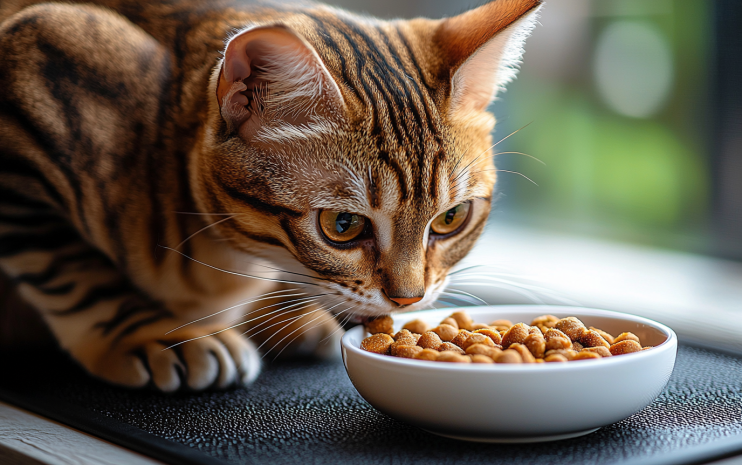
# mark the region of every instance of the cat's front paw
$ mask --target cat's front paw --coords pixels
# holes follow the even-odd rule
[[[256,379],[260,371],[261,359],[253,343],[234,330],[228,330],[217,334],[186,342],[170,349],[168,347],[180,341],[161,340],[148,342],[135,349],[118,352],[111,352],[98,360],[94,367],[88,369],[94,375],[112,383],[133,387],[143,387],[149,384],[164,392],[172,392],[180,389],[203,390],[209,388],[223,389],[238,384],[248,384]]]

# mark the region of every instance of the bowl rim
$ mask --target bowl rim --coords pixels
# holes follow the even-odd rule
[[[630,363],[638,363],[649,357],[656,357],[667,351],[677,349],[677,336],[671,328],[653,320],[631,314],[607,310],[582,307],[547,305],[489,305],[487,306],[456,307],[434,310],[426,310],[397,315],[411,316],[429,312],[465,311],[470,314],[494,310],[505,312],[529,312],[547,310],[543,314],[571,312],[568,316],[591,316],[621,319],[646,325],[660,331],[666,335],[666,340],[652,349],[630,354],[632,357],[621,357],[617,356],[598,360],[587,360],[583,363],[505,364],[440,363],[402,358],[368,352],[350,343],[350,338],[364,330],[363,324],[348,330],[341,339],[342,348],[362,357],[366,357],[384,363],[388,363],[390,368],[445,371],[470,371],[474,372],[489,371],[500,373],[507,372],[568,370],[575,371],[595,369],[595,363],[599,363],[603,366]],[[344,362],[348,364],[344,353],[343,353]]]

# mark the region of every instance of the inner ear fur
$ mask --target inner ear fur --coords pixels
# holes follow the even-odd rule
[[[480,7],[442,21],[435,31],[434,42],[444,60],[451,86],[449,117],[463,117],[468,113],[484,111],[494,99],[498,91],[514,78],[522,58],[524,42],[534,28],[542,0],[495,0]]]
[[[228,42],[221,65],[216,91],[216,95],[222,116],[231,131],[237,132],[244,140],[251,141],[266,125],[301,125],[320,121],[337,120],[343,116],[344,101],[337,85],[314,48],[309,43],[285,25],[271,25],[248,28],[235,35]]]

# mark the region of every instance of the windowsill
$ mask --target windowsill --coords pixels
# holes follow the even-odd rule
[[[742,264],[721,259],[585,238],[547,233],[542,231],[491,224],[476,247],[458,268],[476,265],[489,266],[455,275],[454,282],[485,282],[472,276],[486,274],[497,277],[496,272],[520,277],[499,276],[506,280],[548,289],[552,294],[537,293],[544,303],[561,305],[578,303],[582,306],[609,309],[644,316],[670,326],[684,342],[708,345],[724,350],[742,353],[742,338],[738,329],[742,314]],[[526,304],[534,301],[509,289],[480,285],[466,286],[453,283],[453,287],[472,293],[492,304]],[[472,279],[463,279],[464,275],[471,275]]]

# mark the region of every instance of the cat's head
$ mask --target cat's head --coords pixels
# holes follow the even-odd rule
[[[449,270],[468,253],[483,230],[489,212],[496,177],[492,157],[494,117],[485,111],[503,85],[513,78],[522,55],[524,40],[533,28],[541,0],[499,0],[445,20],[379,21],[324,7],[288,12],[263,23],[249,25],[231,37],[211,79],[211,116],[193,173],[198,206],[206,212],[230,213],[235,216],[214,227],[234,248],[275,261],[280,268],[314,277],[291,278],[312,283],[331,295],[324,301],[337,312],[352,307],[355,314],[365,316],[425,308],[440,295]]]

